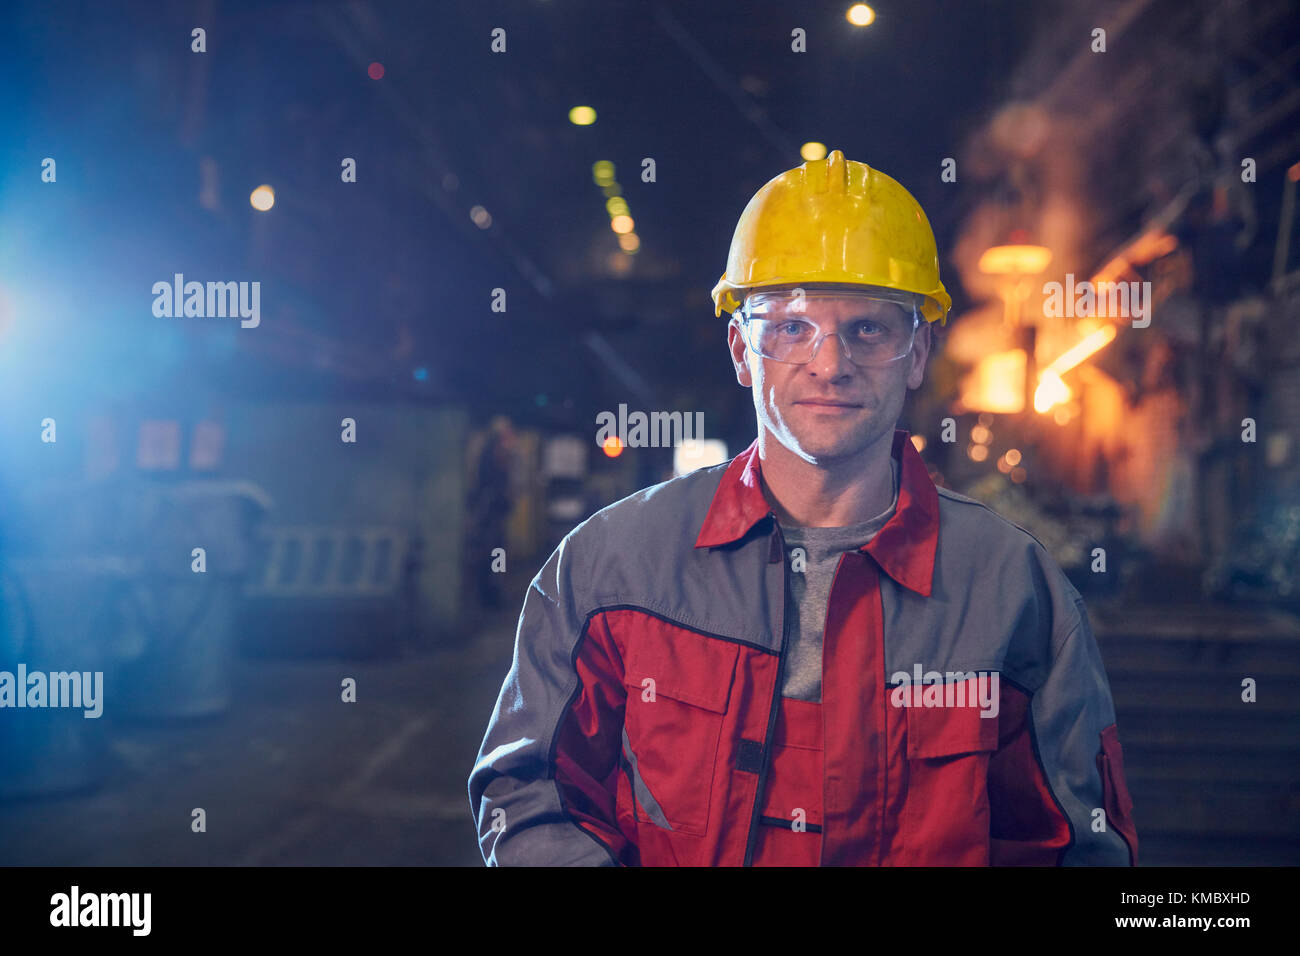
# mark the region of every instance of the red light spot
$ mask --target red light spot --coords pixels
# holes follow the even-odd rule
[[[385,69],[383,64],[376,61],[371,63],[368,68],[368,75],[373,80],[379,80],[385,75]]]

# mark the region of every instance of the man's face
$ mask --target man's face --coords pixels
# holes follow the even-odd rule
[[[731,320],[727,336],[739,383],[752,389],[759,424],[790,451],[812,463],[825,462],[854,455],[883,436],[891,436],[901,413],[907,390],[920,387],[931,342],[929,324],[922,319],[909,353],[896,361],[864,368],[850,360],[834,330],[838,327],[852,344],[872,332],[872,321],[911,324],[911,312],[893,303],[850,296],[824,298],[811,295],[803,301],[801,319],[828,333],[808,364],[793,364],[757,355],[746,346],[739,314]],[[867,325],[854,324],[865,318]]]

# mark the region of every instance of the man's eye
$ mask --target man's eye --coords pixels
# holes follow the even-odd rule
[[[779,323],[776,329],[778,333],[785,337],[795,337],[806,333],[807,329],[807,323],[792,320]]]
[[[854,328],[854,333],[860,337],[869,338],[877,337],[887,331],[885,326],[870,320],[864,320],[857,323]]]

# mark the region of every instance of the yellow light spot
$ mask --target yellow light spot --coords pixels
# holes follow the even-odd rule
[[[609,198],[605,205],[607,211],[611,217],[615,216],[628,214],[629,208],[625,199],[619,196]]]
[[[632,232],[634,227],[634,221],[630,216],[624,215],[620,215],[611,218],[611,228],[617,233],[623,234]]]
[[[619,236],[618,242],[623,251],[630,253],[634,253],[639,249],[640,243],[639,237],[634,233],[627,233]]]
[[[967,409],[1016,415],[1022,410],[1025,402],[1024,385],[1026,354],[1024,350],[1014,349],[1006,352],[990,354],[981,358],[973,371],[961,381],[961,399]],[[986,426],[993,420],[990,413]]]
[[[911,435],[911,441],[915,449],[918,453],[923,451],[926,446],[926,441],[924,437],[919,435]]]
[[[1041,414],[1046,412],[1054,405],[1067,401],[1071,396],[1071,391],[1058,374],[1049,369],[1043,373],[1034,395],[1034,409]]]
[[[274,190],[268,185],[261,185],[250,193],[250,204],[259,211],[269,211],[273,206],[275,201]]]
[[[802,145],[800,149],[800,154],[803,160],[808,161],[815,161],[825,159],[827,152],[825,144],[813,141]]]
[[[1026,470],[1022,467],[1014,467],[1010,473],[1010,477],[1013,482],[1018,484],[1022,483],[1026,480],[1027,474]]]
[[[866,26],[871,24],[875,19],[875,12],[871,7],[865,4],[853,4],[846,12],[846,18],[853,26]]]
[[[1004,474],[1008,473],[1012,467],[1007,461],[1005,454],[1004,456],[999,457],[996,466],[999,471]]]
[[[1051,261],[1051,251],[1045,247],[1030,245],[1005,245],[988,248],[981,256],[978,262],[978,269],[985,274],[1033,275],[1041,273]]]
[[[1015,466],[1020,464],[1022,456],[1019,450],[1014,448],[1008,450],[1004,456],[1010,466]]]
[[[987,446],[979,444],[973,444],[968,447],[967,452],[971,460],[977,462],[981,462],[987,459],[989,452]]]
[[[571,123],[578,126],[586,126],[594,124],[596,120],[596,112],[593,107],[585,106],[576,106],[571,109],[568,115]]]
[[[622,452],[623,446],[620,440],[617,436],[610,436],[604,442],[602,447],[605,455],[611,458],[617,458]]]
[[[983,425],[977,425],[972,428],[971,435],[972,441],[979,444],[987,444],[991,441],[992,434],[990,429]]]
[[[1059,375],[1068,371],[1114,340],[1117,334],[1116,326],[1107,324],[1090,333],[1081,341],[1053,361],[1040,377],[1040,381],[1046,378],[1049,373]]]
[[[614,182],[615,170],[614,164],[610,161],[606,160],[601,160],[594,163],[592,167],[593,180],[597,186],[604,186]]]
[[[477,205],[471,208],[470,215],[472,221],[481,229],[486,229],[491,225],[492,217],[484,207]]]

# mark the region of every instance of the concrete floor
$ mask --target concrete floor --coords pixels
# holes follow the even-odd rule
[[[511,583],[506,609],[485,614],[473,637],[460,645],[382,661],[240,661],[236,674],[233,703],[226,713],[207,719],[148,725],[113,724],[108,727],[106,773],[99,785],[85,792],[0,802],[0,865],[482,865],[467,795],[467,778],[507,667],[526,581]],[[340,681],[346,676],[357,679],[357,703],[340,701]],[[206,833],[191,832],[191,811],[198,806],[207,811]]]

